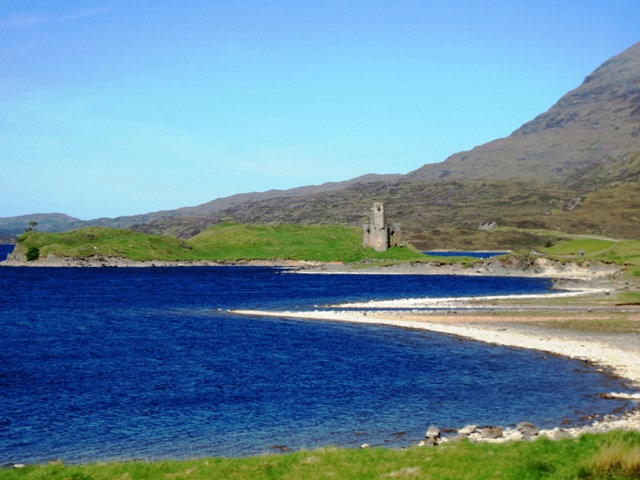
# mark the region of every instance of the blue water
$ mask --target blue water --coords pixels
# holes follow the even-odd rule
[[[16,245],[10,244],[0,244],[0,262],[6,260],[8,256],[12,253],[15,246]]]
[[[425,296],[479,295],[545,292],[550,285],[539,279],[432,276],[334,275],[293,275],[274,268],[234,267],[122,268],[2,268],[0,274],[0,463],[39,463],[61,458],[66,463],[135,458],[180,458],[213,455],[236,456],[269,452],[279,444],[294,449],[331,445],[352,446],[363,444],[401,446],[418,442],[430,424],[459,428],[469,423],[509,425],[527,420],[548,428],[566,419],[577,422],[584,416],[629,407],[625,402],[599,399],[598,392],[627,391],[618,381],[577,362],[529,351],[497,347],[427,332],[340,323],[237,316],[226,311],[233,308],[294,309],[345,301]]]
[[[454,257],[464,256],[468,257],[481,258],[483,259],[506,254],[510,252],[502,251],[427,251],[423,252],[426,255],[448,257]]]

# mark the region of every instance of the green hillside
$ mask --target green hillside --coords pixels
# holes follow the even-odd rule
[[[50,255],[61,257],[77,257],[84,258],[96,256],[121,257],[139,261],[158,260],[187,260],[192,258],[192,247],[185,242],[173,237],[148,235],[121,229],[97,227],[88,227],[82,229],[61,233],[28,232],[19,237],[15,253],[23,253],[29,257],[37,256],[44,258]]]
[[[27,232],[19,238],[16,250],[31,259],[42,258],[52,255],[63,257],[120,257],[138,261],[187,261],[208,260],[231,261],[264,259],[320,261],[325,262],[354,262],[366,259],[408,260],[412,258],[422,258],[421,254],[410,248],[394,248],[382,253],[362,248],[360,228],[324,225],[318,226],[284,225],[270,226],[222,224],[210,228],[189,240],[181,240],[174,237],[145,234],[122,229],[91,227],[64,233]]]
[[[381,253],[369,248],[365,249],[361,246],[361,228],[332,225],[279,225],[273,226],[226,223],[212,227],[186,241],[192,246],[196,255],[203,259],[237,260],[252,259],[286,259],[328,262],[337,261],[348,263],[368,259],[391,259],[404,260],[423,257],[420,253],[410,248],[394,248]]]

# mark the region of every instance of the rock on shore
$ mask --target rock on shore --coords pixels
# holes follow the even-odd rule
[[[424,440],[420,442],[418,446],[435,446],[442,443],[464,439],[475,442],[502,443],[512,441],[531,441],[541,437],[545,437],[552,440],[561,440],[567,438],[576,438],[585,433],[603,433],[615,430],[631,430],[640,431],[640,411],[636,410],[620,416],[608,416],[599,421],[586,426],[567,428],[558,427],[546,430],[540,429],[530,422],[525,421],[521,422],[514,428],[504,428],[500,426],[488,426],[468,425],[460,429],[452,436],[443,436],[440,429],[433,425],[429,427]]]

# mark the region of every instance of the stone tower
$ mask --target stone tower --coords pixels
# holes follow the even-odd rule
[[[363,248],[371,247],[380,252],[385,250],[392,246],[398,246],[400,243],[400,229],[399,225],[388,226],[385,215],[384,207],[384,203],[380,202],[375,202],[371,210],[369,223],[363,225]]]

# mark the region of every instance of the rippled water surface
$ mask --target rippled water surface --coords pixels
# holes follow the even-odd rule
[[[42,462],[60,458],[69,463],[120,458],[177,458],[210,455],[246,455],[269,451],[277,445],[312,448],[325,445],[354,446],[364,443],[399,446],[418,441],[430,423],[445,427],[461,427],[468,423],[510,425],[526,419],[548,427],[592,413],[607,413],[626,404],[597,397],[598,392],[625,389],[614,380],[579,363],[530,351],[494,347],[421,331],[314,321],[235,316],[226,311],[233,308],[293,309],[346,301],[427,296],[457,296],[545,292],[550,285],[543,280],[466,277],[354,275],[295,275],[271,268],[237,267],[140,268],[4,268],[0,268],[0,321],[4,332],[0,337],[0,462]]]

